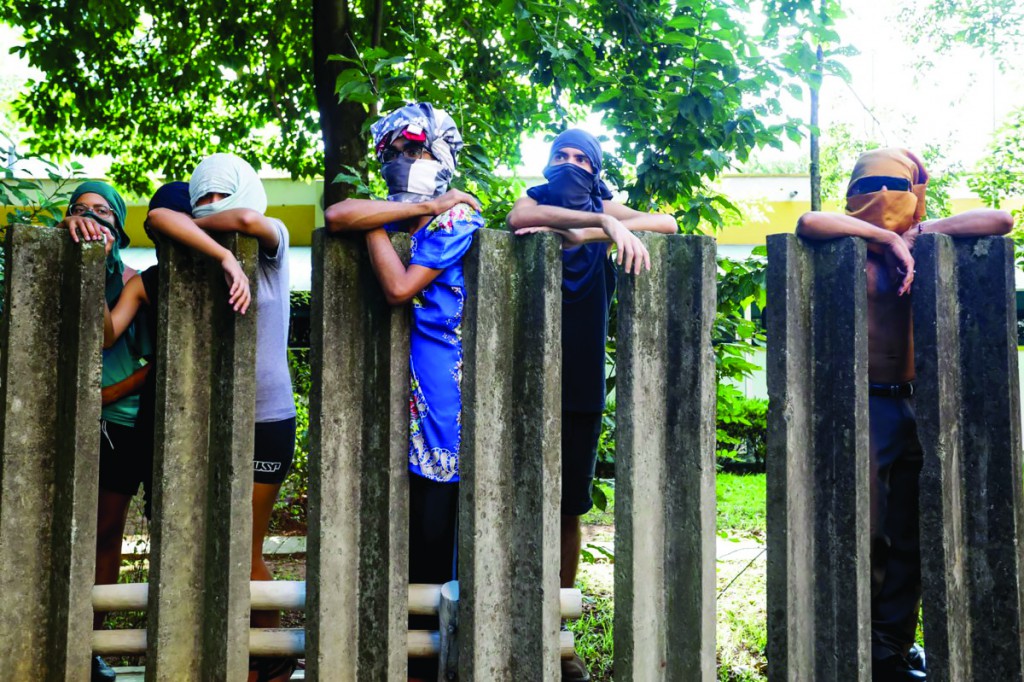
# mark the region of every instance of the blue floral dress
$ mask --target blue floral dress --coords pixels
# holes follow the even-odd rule
[[[435,218],[411,236],[411,263],[443,271],[429,285],[413,298],[410,363],[410,435],[409,466],[413,473],[438,482],[457,482],[459,478],[459,454],[461,442],[461,385],[463,360],[461,325],[466,295],[462,259],[472,244],[473,234],[484,225],[482,216],[466,204],[460,204]]]

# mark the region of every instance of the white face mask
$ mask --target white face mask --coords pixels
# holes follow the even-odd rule
[[[428,200],[444,193],[451,178],[451,172],[436,160],[426,159],[415,160],[401,156],[383,165],[382,174],[389,191],[389,200],[414,203]]]

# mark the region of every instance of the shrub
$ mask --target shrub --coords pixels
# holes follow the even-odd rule
[[[728,470],[765,471],[768,400],[744,398],[738,388],[727,384],[719,385],[719,395],[723,392],[734,393],[727,399],[723,400],[720,395],[718,403],[717,426],[716,434],[717,440],[716,456],[720,467]]]

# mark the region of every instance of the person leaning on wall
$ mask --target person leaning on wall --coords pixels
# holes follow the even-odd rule
[[[119,575],[122,539],[129,503],[145,475],[140,466],[145,448],[136,426],[140,402],[139,393],[150,371],[143,359],[151,353],[152,341],[145,329],[131,324],[117,341],[103,351],[101,388],[100,457],[95,584],[116,584]],[[72,194],[66,215],[57,227],[68,229],[74,242],[106,241],[108,250],[105,262],[105,304],[114,306],[128,281],[136,274],[121,258],[121,250],[129,245],[130,240],[124,229],[126,206],[118,192],[106,182],[88,181],[78,186]],[[92,681],[99,682],[115,679],[115,672],[98,655],[92,658]],[[101,629],[106,613],[95,613],[94,629]]]
[[[917,435],[913,401],[915,376],[910,292],[914,276],[913,245],[922,234],[937,233],[959,238],[1006,234],[1013,228],[1012,216],[1002,210],[978,209],[938,220],[925,220],[925,191],[929,176],[920,159],[909,150],[892,148],[868,151],[857,160],[848,184],[845,215],[809,211],[798,220],[797,234],[806,239],[825,240],[849,235],[867,240],[867,266],[870,487],[872,679],[877,682],[926,680],[924,651],[914,642],[921,596],[921,575],[918,515],[918,481],[922,463],[921,447]]]
[[[272,575],[264,562],[262,548],[274,503],[293,460],[295,443],[295,405],[287,359],[287,334],[290,305],[287,251],[290,238],[283,222],[266,216],[267,201],[265,191],[255,170],[246,162],[233,154],[214,154],[197,165],[187,186],[175,188],[173,200],[153,206],[147,217],[147,228],[219,261],[229,287],[228,303],[231,314],[245,314],[250,301],[249,282],[231,253],[212,239],[208,232],[236,232],[253,237],[258,241],[256,319],[256,389],[254,434],[251,549],[250,580],[272,580]],[[289,679],[298,662],[290,656],[250,657],[248,682],[281,682]],[[250,624],[258,629],[280,627],[280,613],[272,611],[253,611]],[[145,299],[152,304],[158,291],[153,280],[141,283]],[[113,325],[122,324],[124,312],[117,307],[111,313]]]
[[[560,587],[573,588],[581,552],[580,517],[592,508],[591,494],[605,399],[605,350],[608,328],[608,317],[616,280],[615,264],[608,258],[609,242],[617,249],[615,261],[629,273],[637,274],[650,267],[649,253],[632,231],[650,231],[671,234],[679,231],[675,219],[670,215],[639,212],[612,200],[612,194],[600,176],[602,159],[600,144],[592,135],[580,130],[567,130],[554,139],[544,176],[548,183],[527,189],[527,196],[518,199],[506,220],[517,236],[550,230],[562,237],[562,467]],[[562,663],[562,679],[567,682],[590,679],[583,661],[576,654]]]
[[[364,232],[371,264],[390,305],[412,304],[410,349],[409,444],[410,500],[409,509],[409,578],[412,583],[439,584],[457,578],[457,523],[461,440],[462,314],[467,296],[462,261],[483,221],[476,198],[449,187],[463,140],[450,114],[427,103],[407,105],[382,117],[371,127],[376,153],[389,194],[386,201],[350,198],[326,208],[325,217],[329,232]],[[407,268],[391,244],[387,231],[402,231],[411,234],[412,255]],[[409,680],[436,680],[437,667],[434,661],[412,660],[409,664]],[[436,617],[430,622],[410,619],[411,629],[437,628]]]

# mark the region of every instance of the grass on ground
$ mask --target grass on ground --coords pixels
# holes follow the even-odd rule
[[[766,523],[766,486],[764,474],[737,474],[719,473],[716,478],[717,528],[720,535],[756,539],[764,543]]]
[[[755,547],[744,546],[734,554],[721,556],[717,566],[717,677],[720,682],[760,682],[766,679],[766,629],[765,554]],[[612,679],[614,597],[612,593],[613,560],[591,547],[592,560],[584,559],[577,585],[584,592],[584,615],[566,626],[575,633],[577,650],[587,663],[594,682],[606,682]],[[737,540],[765,540],[765,475],[720,474],[716,477],[717,527],[719,535]],[[605,510],[593,509],[583,519],[586,550],[589,538],[598,541],[614,538],[614,482],[603,482],[608,504]]]

